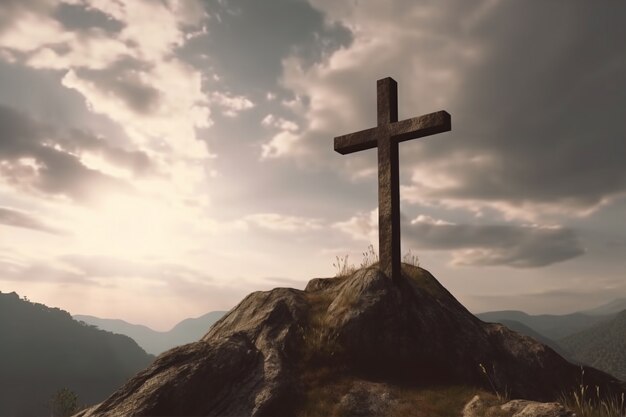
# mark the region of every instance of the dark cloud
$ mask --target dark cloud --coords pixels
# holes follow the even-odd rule
[[[0,207],[0,224],[36,230],[53,234],[61,234],[61,231],[47,225],[43,222],[32,215],[19,211],[3,207]]]
[[[457,181],[457,185],[432,192],[432,197],[494,201],[556,203],[573,207],[588,208],[626,191],[626,124],[622,122],[626,97],[626,54],[621,53],[626,47],[626,4],[621,3],[610,8],[599,8],[588,2],[578,1],[571,3],[556,2],[546,7],[538,4],[502,1],[498,3],[482,22],[466,34],[478,45],[482,55],[479,64],[463,73],[457,103],[453,104],[453,134],[445,139],[428,141],[426,158],[441,162]],[[445,160],[456,154],[466,155],[460,162],[446,165]],[[487,163],[472,163],[472,157],[484,158]]]
[[[404,224],[403,237],[412,247],[431,250],[447,250],[454,251],[454,262],[459,265],[478,266],[487,266],[504,265],[517,268],[540,267],[564,261],[582,255],[585,251],[578,237],[574,231],[564,228],[553,228],[530,226],[500,225],[439,224],[429,221],[415,221],[410,224]]]
[[[111,16],[93,8],[87,8],[81,5],[61,3],[56,9],[53,16],[69,31],[92,31],[96,29],[102,30],[111,33],[116,33],[120,31],[125,27],[124,23],[112,18]]]
[[[282,73],[282,60],[291,54],[295,54],[309,63],[317,62],[321,56],[349,43],[351,39],[349,31],[339,25],[325,22],[323,14],[316,10],[307,1],[278,0],[262,2],[239,0],[205,2],[210,19],[207,24],[208,34],[191,40],[179,53],[186,58],[206,53],[210,58],[210,65],[228,86],[232,87],[235,93],[259,93],[263,95],[268,91],[274,90]],[[207,62],[199,62],[196,64],[206,66]]]
[[[49,0],[4,0],[0,2],[0,33],[1,33],[14,24],[17,19],[23,14],[30,12],[41,12],[45,13],[52,8],[52,2]]]
[[[101,154],[115,164],[133,169],[135,173],[147,172],[151,164],[146,154],[135,151],[128,151],[108,145],[103,139],[96,137],[85,131],[77,129],[61,130],[56,127],[42,124],[11,108],[0,105],[0,125],[3,129],[0,133],[0,174],[7,182],[19,187],[51,194],[64,195],[77,200],[86,200],[101,188],[128,189],[129,185],[82,164],[78,156],[82,151],[93,151]]]
[[[526,203],[581,213],[626,192],[626,124],[621,122],[626,102],[626,48],[626,3],[610,8],[600,8],[583,1],[553,3],[550,7],[526,2],[439,2],[435,5],[391,0],[384,8],[374,2],[339,6],[332,3],[318,2],[329,14],[349,27],[358,27],[362,37],[352,44],[358,46],[331,63],[321,61],[319,70],[286,72],[287,85],[295,91],[315,98],[317,107],[308,109],[313,128],[305,129],[299,145],[312,152],[302,159],[332,161],[327,153],[331,137],[375,126],[375,79],[393,75],[399,83],[400,118],[411,117],[445,108],[452,114],[452,132],[401,145],[401,170],[424,169],[433,176],[422,176],[423,184],[418,184],[421,199],[431,202],[457,200],[462,204],[470,200],[493,206],[501,202],[518,207]],[[360,153],[344,157],[347,169],[363,168],[366,159]],[[444,184],[429,182],[432,177],[451,179]],[[388,39],[383,38],[383,28],[393,26]],[[367,37],[380,36],[377,43]]]

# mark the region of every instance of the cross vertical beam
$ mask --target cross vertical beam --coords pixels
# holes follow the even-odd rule
[[[399,170],[398,142],[394,140],[388,135],[379,135],[377,139],[378,157],[378,197],[379,237],[379,267],[384,274],[391,278],[400,276],[401,254],[400,225]],[[377,113],[378,127],[383,127],[398,121],[397,88],[397,82],[389,77],[377,81]]]
[[[451,130],[451,115],[444,111],[440,111],[398,122],[397,83],[391,78],[386,78],[377,81],[377,127],[368,129],[334,138],[334,150],[342,154],[351,153],[378,147],[379,250],[380,270],[390,278],[397,279],[401,278],[400,227],[399,165],[399,142],[427,136]]]

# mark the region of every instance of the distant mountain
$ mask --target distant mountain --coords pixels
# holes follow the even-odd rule
[[[613,315],[618,313],[626,309],[626,298],[621,298],[612,301],[608,303],[592,309],[581,312],[588,315]]]
[[[502,320],[498,322],[512,330],[524,335],[531,337],[536,340],[548,346],[564,358],[569,359],[570,355],[567,351],[560,346],[557,342],[548,338],[544,336],[527,326],[517,321],[511,320]]]
[[[611,320],[599,323],[587,329],[559,340],[559,344],[571,352],[573,358],[587,364],[609,373],[625,381],[626,381],[626,309],[613,317]]]
[[[221,311],[213,311],[197,318],[189,318],[182,321],[173,327],[170,331],[164,332],[160,332],[143,325],[132,324],[122,320],[114,319],[104,319],[87,315],[75,315],[74,319],[96,326],[100,329],[128,336],[134,340],[144,349],[149,353],[157,355],[174,347],[198,340],[207,333],[212,325],[223,316],[227,312]]]
[[[496,311],[477,314],[476,316],[482,320],[488,322],[495,322],[500,323],[504,320],[511,320],[519,322],[529,327],[549,339],[555,341],[591,327],[596,324],[611,319],[612,315],[588,315],[580,312],[563,315],[532,315],[519,311]]]
[[[100,402],[132,376],[149,365],[155,357],[149,355],[127,336],[109,333],[75,321],[68,312],[23,300],[15,293],[0,293],[0,416],[39,416],[50,415],[48,404],[55,392],[62,388],[68,388],[78,395],[80,404],[91,404]]]

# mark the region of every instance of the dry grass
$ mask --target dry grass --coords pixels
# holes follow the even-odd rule
[[[409,249],[407,253],[404,255],[403,260],[404,263],[417,267],[419,267],[419,259],[417,255],[412,252],[413,251]]]
[[[306,325],[303,331],[303,359],[307,362],[326,353],[329,348],[328,338],[326,330],[326,314],[328,307],[332,301],[332,297],[327,292],[321,291],[307,293],[307,297],[309,308]]]
[[[305,399],[297,414],[298,417],[317,417],[321,416],[336,417],[340,416],[340,411],[338,405],[343,395],[348,392],[352,385],[350,379],[340,376],[329,368],[324,367],[312,370],[307,370],[302,377],[301,381],[306,391]]]
[[[366,268],[372,266],[377,263],[379,262],[378,254],[374,251],[374,248],[372,244],[370,244],[365,252],[362,253],[363,257],[360,267],[361,268]]]
[[[348,276],[352,274],[356,271],[356,267],[352,264],[349,264],[348,261],[349,255],[342,256],[344,257],[336,256],[336,261],[332,264],[336,269],[336,277]]]
[[[445,417],[460,416],[465,405],[476,394],[480,395],[486,410],[491,406],[500,404],[499,400],[493,395],[473,387],[461,386],[456,386],[432,388],[418,388],[388,385],[390,393],[389,409],[384,414],[390,416],[437,417]],[[344,415],[346,410],[342,410],[340,404],[342,399],[351,389],[357,380],[345,376],[337,377],[327,368],[314,373],[310,373],[305,377],[307,388],[305,399],[297,415],[299,417],[318,417],[323,416],[336,417]],[[500,410],[485,411],[484,417],[508,417],[508,415]]]
[[[349,276],[358,270],[355,265],[348,262],[349,257],[348,253],[344,256],[336,256],[335,262],[332,264],[336,271],[335,277]],[[360,264],[359,269],[371,267],[379,263],[379,259],[378,255],[374,250],[373,244],[369,244],[366,251],[362,252],[362,260]],[[403,263],[417,267],[419,267],[419,259],[417,255],[412,252],[412,250],[409,250],[403,257]]]
[[[478,392],[475,388],[464,386],[452,386],[444,387],[423,389],[415,388],[401,388],[396,391],[397,401],[389,411],[389,415],[424,417],[439,417],[460,416],[463,408],[468,401]],[[481,397],[486,396],[490,396],[490,394],[481,392]]]
[[[581,368],[581,383],[576,391],[569,393],[564,393],[559,400],[564,406],[575,412],[577,417],[626,417],[626,410],[625,393],[623,392],[619,395],[606,396],[601,393],[600,387],[596,386],[591,388],[583,383],[584,369]]]

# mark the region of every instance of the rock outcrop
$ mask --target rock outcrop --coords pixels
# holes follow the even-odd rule
[[[506,416],[509,417],[575,417],[575,413],[557,402],[544,403],[525,400],[515,400],[509,401],[501,405],[487,406],[483,403],[479,396],[474,396],[471,401],[466,404],[463,410],[462,417]]]
[[[107,416],[207,415],[214,416],[259,416],[312,414],[305,409],[310,402],[320,402],[312,396],[321,385],[332,387],[332,394],[338,398],[333,410],[350,415],[393,415],[392,404],[401,404],[407,390],[399,387],[466,386],[506,392],[513,398],[541,401],[552,401],[565,391],[571,391],[580,384],[581,368],[569,363],[548,347],[497,324],[484,323],[469,313],[427,270],[403,264],[403,277],[395,282],[385,277],[374,267],[362,269],[349,276],[311,280],[304,291],[284,288],[252,293],[212,327],[200,341],[172,349],[160,355],[150,367],[134,377],[105,401],[80,413],[82,417]],[[591,368],[585,368],[585,384],[601,386],[602,392],[618,392],[625,387],[613,377]],[[358,400],[377,392],[377,400]]]

